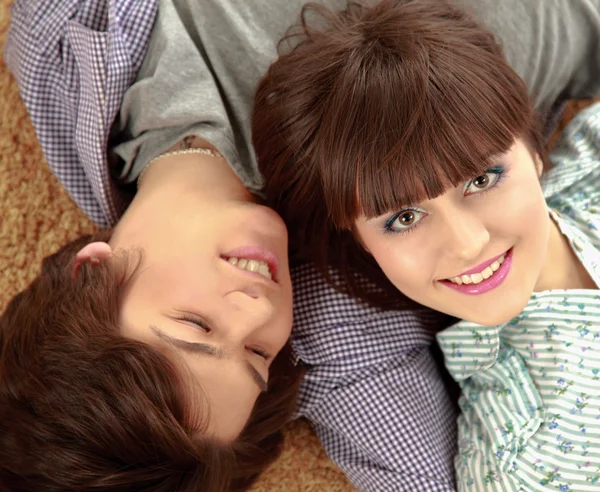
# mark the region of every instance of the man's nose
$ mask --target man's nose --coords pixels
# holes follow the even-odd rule
[[[237,315],[244,326],[239,327],[241,331],[250,332],[268,324],[269,321],[275,316],[277,309],[275,303],[276,299],[271,299],[268,291],[260,285],[247,285],[227,294],[226,299],[228,308]]]

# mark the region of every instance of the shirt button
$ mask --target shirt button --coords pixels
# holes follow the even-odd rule
[[[584,243],[577,237],[573,239],[573,244],[576,249],[580,252],[582,252],[584,249]]]

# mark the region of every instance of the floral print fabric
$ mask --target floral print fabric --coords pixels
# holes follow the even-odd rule
[[[459,491],[600,491],[600,290],[552,290],[534,294],[521,314],[504,325],[489,327],[462,321],[438,334],[438,341],[445,356],[447,368],[462,388],[458,426],[459,451],[455,461]],[[563,134],[563,139],[551,156],[554,166],[544,181],[545,192],[551,215],[596,284],[600,284],[600,105],[594,105],[579,115]]]

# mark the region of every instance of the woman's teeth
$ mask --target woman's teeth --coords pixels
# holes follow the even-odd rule
[[[481,283],[484,279],[488,279],[498,270],[500,266],[504,261],[506,255],[502,255],[499,259],[494,262],[479,273],[450,278],[448,280],[453,283],[460,285],[465,284],[477,284]]]
[[[268,264],[266,262],[258,260],[252,260],[244,258],[240,258],[230,257],[227,261],[231,264],[241,269],[261,274],[261,275],[270,280],[272,276],[270,272]]]

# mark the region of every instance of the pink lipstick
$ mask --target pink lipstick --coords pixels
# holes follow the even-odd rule
[[[488,278],[478,283],[464,283],[460,284],[447,280],[441,280],[440,282],[449,287],[461,293],[469,295],[480,295],[494,289],[503,283],[511,269],[512,263],[512,248],[505,253],[487,261],[461,274],[457,277],[467,276],[479,273],[487,268],[504,255],[504,260],[497,270]]]

